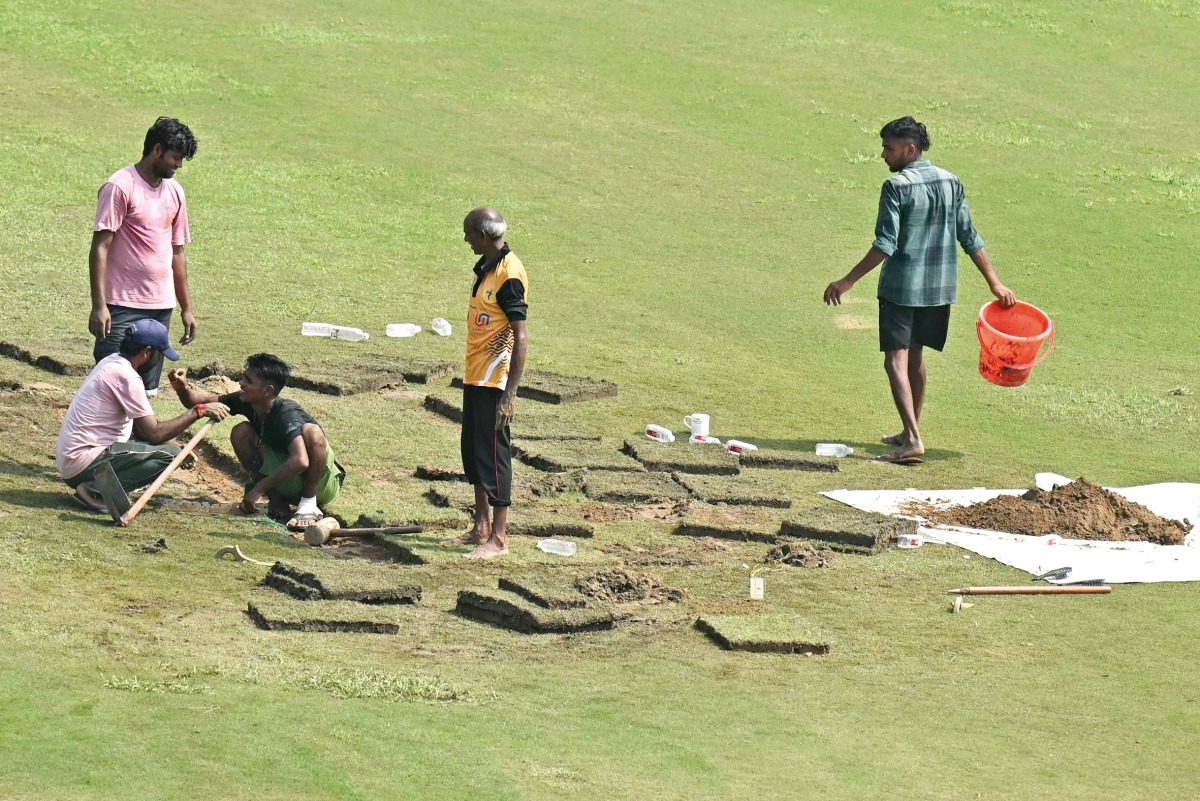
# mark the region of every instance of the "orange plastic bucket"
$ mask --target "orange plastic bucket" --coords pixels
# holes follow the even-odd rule
[[[1048,356],[1054,345],[1054,324],[1046,314],[1036,307],[1019,301],[1009,309],[1003,309],[998,301],[992,301],[981,308],[977,325],[977,333],[981,346],[979,372],[988,381],[999,386],[1019,386],[1026,382],[1033,368]],[[1039,358],[1039,351],[1048,339],[1048,346]]]

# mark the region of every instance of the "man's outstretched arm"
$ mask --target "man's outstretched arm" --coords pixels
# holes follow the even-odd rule
[[[1000,282],[986,252],[986,248],[981,248],[968,255],[986,280],[992,293],[1000,301],[1002,308],[1011,308],[1016,302],[1016,296],[1013,292]]]

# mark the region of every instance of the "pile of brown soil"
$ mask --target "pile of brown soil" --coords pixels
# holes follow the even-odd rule
[[[665,586],[653,576],[635,574],[619,569],[613,569],[578,579],[575,587],[585,595],[604,603],[645,603],[678,602],[688,597],[686,591]]]
[[[1158,516],[1142,505],[1130,501],[1080,477],[1076,482],[1047,491],[1031,490],[1021,496],[1001,496],[979,504],[930,512],[926,515],[936,524],[955,525],[1035,536],[1057,534],[1066,538],[1117,541],[1145,541],[1167,545],[1181,545],[1191,524]]]
[[[806,568],[818,568],[825,567],[834,559],[834,551],[827,549],[820,549],[808,542],[789,542],[785,541],[770,549],[767,554],[765,561],[769,563],[777,562],[791,566]]]

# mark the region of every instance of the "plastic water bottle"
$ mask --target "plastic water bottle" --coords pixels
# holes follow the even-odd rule
[[[369,339],[369,334],[359,328],[322,323],[304,322],[302,326],[302,336],[310,336],[325,337],[342,341],[363,341]]]
[[[711,444],[722,445],[721,440],[713,436],[697,434],[693,434],[688,441],[692,444]]]
[[[899,548],[906,549],[913,549],[921,547],[924,543],[924,539],[922,535],[897,535],[896,544]]]
[[[421,332],[422,328],[417,325],[409,323],[395,323],[386,325],[386,335],[389,337],[411,337]]]
[[[838,443],[818,443],[816,446],[816,455],[821,456],[829,456],[841,458],[853,454],[854,449],[846,445]]]
[[[451,336],[452,332],[452,327],[450,323],[443,318],[432,318],[431,327],[435,334],[446,337]]]
[[[724,446],[729,452],[736,454],[753,451],[757,451],[758,447],[752,444],[732,439],[727,441]]]
[[[675,437],[673,433],[670,429],[654,424],[647,424],[645,431],[646,436],[651,439],[664,443],[670,443],[675,441]]]
[[[555,539],[545,539],[537,542],[537,547],[542,551],[546,553],[562,556],[573,556],[576,552],[576,544],[573,542]]]

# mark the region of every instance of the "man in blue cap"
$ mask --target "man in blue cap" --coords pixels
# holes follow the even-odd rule
[[[153,319],[136,320],[127,330],[117,352],[102,359],[85,379],[70,405],[57,441],[56,464],[61,477],[75,492],[76,499],[88,509],[107,514],[93,481],[96,469],[105,462],[109,463],[126,492],[151,484],[181,451],[169,442],[202,417],[221,420],[230,414],[228,408],[220,403],[198,404],[173,420],[158,422],[148,400],[143,379],[150,372],[161,368],[163,357],[177,362],[179,354],[171,347],[166,326]]]

